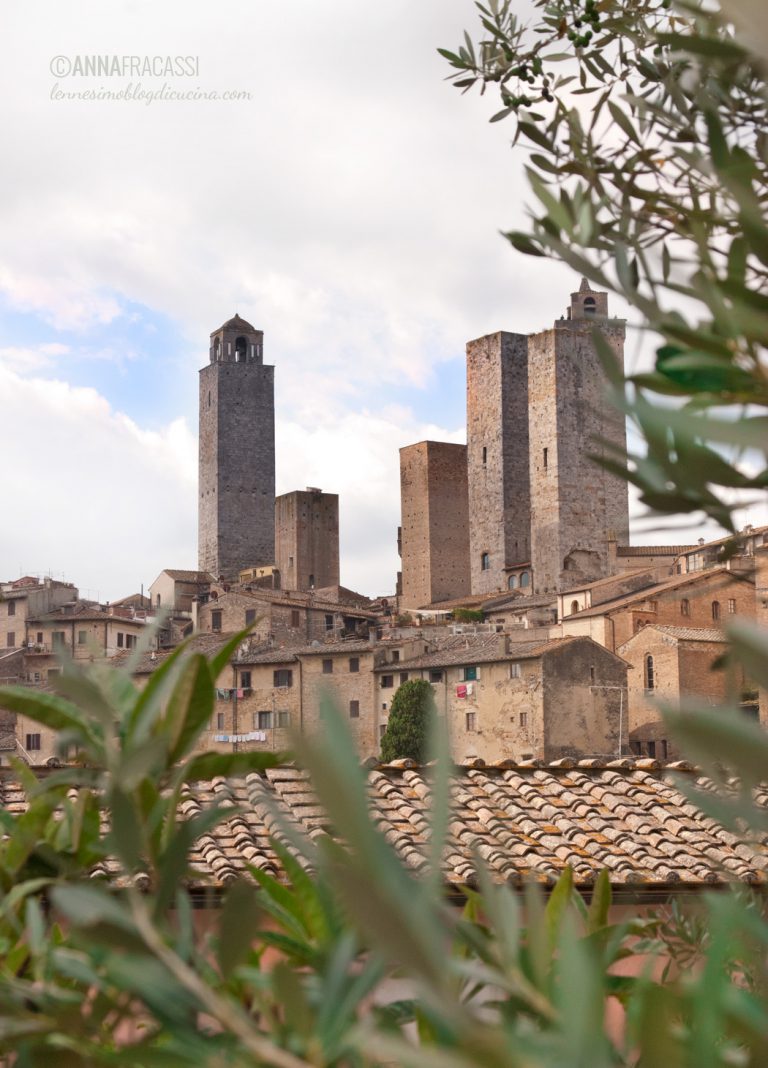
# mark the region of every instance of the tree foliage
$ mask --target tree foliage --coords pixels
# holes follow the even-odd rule
[[[402,683],[392,699],[387,726],[381,742],[382,760],[387,761],[405,758],[410,758],[418,762],[424,762],[427,757],[427,750],[431,718],[434,714],[434,699],[432,687],[425,679],[414,679]]]
[[[621,295],[640,313],[643,329],[659,337],[654,370],[614,382],[617,402],[639,429],[647,450],[630,457],[628,476],[651,511],[668,514],[701,510],[732,531],[734,500],[752,499],[768,485],[768,385],[766,357],[768,338],[768,96],[768,7],[746,0],[532,0],[536,18],[527,27],[515,15],[516,3],[477,3],[483,31],[477,43],[468,34],[458,50],[440,50],[454,69],[453,82],[464,91],[476,85],[499,92],[502,107],[491,121],[512,120],[515,144],[529,148],[526,172],[531,193],[529,229],[506,235],[521,254],[554,257],[588,277],[595,285]],[[622,455],[614,456],[613,468],[625,471]]]

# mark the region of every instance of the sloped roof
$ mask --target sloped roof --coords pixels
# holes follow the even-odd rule
[[[685,575],[680,575],[660,583],[640,589],[629,594],[623,594],[619,597],[579,611],[568,615],[564,621],[600,616],[629,606],[637,601],[645,601],[665,592],[681,587],[710,580],[719,576],[731,581],[742,581],[749,582],[750,580],[723,567],[716,567],[705,570],[693,572]]]
[[[246,330],[254,333],[258,332],[249,322],[245,320],[236,313],[233,317],[224,323],[216,330],[212,333],[217,333],[221,330],[230,329],[237,329]]]
[[[456,769],[452,783],[452,810],[442,871],[447,885],[456,890],[476,884],[474,856],[481,855],[492,880],[514,886],[529,878],[550,886],[570,864],[577,887],[591,887],[601,869],[608,869],[615,895],[640,896],[706,888],[734,880],[765,886],[768,834],[748,845],[700,811],[676,788],[674,773],[694,779],[690,766],[676,763],[663,770],[654,760],[622,760],[607,763],[563,760],[547,767],[506,762],[492,767],[466,766]],[[192,784],[180,805],[181,814],[189,819],[215,801],[236,806],[235,814],[198,839],[192,851],[193,886],[223,886],[238,878],[250,879],[247,864],[285,878],[269,837],[281,833],[281,820],[313,839],[332,831],[305,772],[293,767],[282,767],[236,779],[219,779]],[[427,869],[430,770],[402,761],[368,771],[368,790],[372,817],[405,865],[417,874]],[[20,784],[6,779],[0,789],[0,800],[12,812],[22,811],[27,803]],[[110,860],[93,871],[120,879],[118,864]],[[768,789],[757,790],[757,802],[768,806]],[[709,781],[699,778],[700,786],[711,789]]]
[[[683,544],[681,545],[660,545],[638,546],[617,546],[617,556],[623,557],[642,556],[676,556],[699,547],[695,545]]]
[[[651,628],[669,635],[679,640],[686,641],[716,642],[727,645],[727,640],[723,632],[712,628],[698,628],[651,624]]]
[[[507,649],[505,643],[499,640],[500,636],[495,634],[484,638],[470,638],[459,636],[442,644],[440,648],[407,660],[381,665],[375,670],[391,673],[393,669],[401,670],[520,660],[537,658],[552,650],[576,641],[585,640],[580,636],[570,636],[526,642],[515,642]]]
[[[210,583],[216,581],[210,573],[204,571],[177,569],[164,569],[160,574],[165,574],[175,580],[202,583]]]

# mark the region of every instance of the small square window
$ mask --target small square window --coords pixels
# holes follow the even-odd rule
[[[241,688],[247,689],[251,688],[251,671],[240,671],[240,684]]]
[[[728,601],[728,613],[733,615],[736,611],[736,600],[731,597]]]
[[[333,659],[323,659],[322,664],[322,670],[323,674],[329,674],[333,673]]]
[[[273,672],[273,685],[277,688],[287,688],[292,687],[292,670],[288,669],[280,669]]]
[[[349,670],[351,673],[355,673],[359,672],[359,658],[353,657],[349,659]]]
[[[222,628],[222,610],[213,610],[211,613],[211,629],[216,632],[220,632]]]
[[[510,678],[520,678],[522,675],[521,664],[518,662],[514,662],[510,664]]]
[[[429,682],[434,684],[439,683],[443,681],[443,672],[440,670],[430,670]]]
[[[381,688],[386,689],[394,687],[394,676],[390,674],[386,674],[381,676]]]
[[[44,636],[43,632],[37,632],[36,637],[36,643],[39,644],[43,644],[44,640]]]
[[[289,710],[277,710],[277,727],[286,729],[290,727],[290,720],[291,714]]]
[[[409,677],[409,673],[407,672],[399,672],[399,678],[400,684],[407,682]]]
[[[7,632],[7,648],[15,648],[15,632]]]
[[[225,712],[217,712],[216,715],[216,725],[218,730],[223,730],[225,726]]]
[[[256,712],[257,721],[256,725],[259,730],[272,729],[272,712],[268,710]]]
[[[476,666],[467,666],[462,668],[460,672],[461,681],[476,681],[478,677]]]
[[[300,611],[297,609],[293,609],[291,612],[291,627],[296,628],[300,627]]]
[[[123,632],[117,632],[116,639],[116,643],[118,648],[123,648],[125,644],[125,636]]]
[[[325,627],[326,631],[332,631],[334,628],[334,616],[331,614],[325,614]]]
[[[41,735],[38,733],[26,734],[26,745],[25,747],[28,752],[40,751],[41,747]]]
[[[360,705],[359,700],[350,700],[349,705],[349,714],[350,718],[359,718],[360,714]]]
[[[247,609],[245,612],[245,625],[248,626],[254,623],[256,619],[256,609]]]

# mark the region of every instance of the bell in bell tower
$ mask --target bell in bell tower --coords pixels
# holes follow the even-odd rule
[[[274,562],[275,442],[274,421],[274,367],[263,364],[263,334],[237,314],[210,335],[209,364],[200,370],[199,420],[198,569],[232,580],[245,567],[269,565]]]

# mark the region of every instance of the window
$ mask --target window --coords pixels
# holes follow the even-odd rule
[[[125,638],[126,648],[134,648],[137,643],[137,636],[130,634],[126,634]]]
[[[64,647],[66,644],[66,633],[63,631],[55,631],[52,635],[52,644],[54,649],[58,647]]]
[[[116,643],[118,648],[123,648],[125,644],[125,636],[123,632],[117,632],[116,639]]]
[[[241,671],[239,676],[240,684],[240,688],[251,688],[251,671]]]
[[[283,687],[287,688],[292,686],[292,670],[288,669],[280,669],[274,671],[273,678],[273,685],[278,688]]]
[[[48,680],[58,677],[61,673],[61,668],[49,668],[47,675]]]
[[[443,672],[440,670],[431,670],[429,675],[429,679],[430,683],[439,683],[443,681]]]
[[[583,306],[585,315],[594,315],[596,310],[596,302],[595,298],[591,297],[586,297],[583,302]]]
[[[576,600],[572,600],[570,608],[570,614],[574,614],[579,611],[579,602]]]
[[[530,586],[530,572],[525,571],[520,574],[520,587],[523,588]]]
[[[508,588],[513,589],[517,588],[518,582],[518,576],[515,574],[511,574],[508,579]]]
[[[26,734],[26,745],[25,747],[28,752],[36,751],[40,751],[41,747],[41,735],[37,732],[32,734]]]
[[[290,720],[291,714],[289,710],[277,710],[277,727],[285,729],[290,727]]]
[[[394,676],[390,674],[388,675],[386,674],[381,676],[381,688],[386,689],[393,688],[394,682]]]
[[[36,683],[40,683],[41,679],[41,675],[40,672],[34,672],[33,677],[33,681]]]
[[[355,657],[351,657],[349,660],[349,670],[351,673],[355,673],[359,672],[359,658]]]
[[[545,447],[543,450],[543,467],[546,471],[548,467],[548,448]]]
[[[392,651],[392,662],[395,663],[399,662],[400,658],[400,650],[396,649]]]
[[[728,598],[728,613],[733,615],[736,611],[736,600],[732,598]]]
[[[590,682],[594,684],[595,682],[595,670],[594,666],[590,666]]]
[[[8,602],[8,608],[7,615],[10,617],[16,614],[16,602],[12,600]]]
[[[298,609],[291,610],[291,626],[294,628],[298,628],[300,625],[300,613]]]
[[[400,684],[407,682],[410,674],[406,671],[404,672],[400,672],[399,676]]]
[[[490,569],[490,556],[488,552],[483,552],[481,555],[481,570],[486,571]]]
[[[77,640],[78,645],[83,645],[87,644],[87,631],[83,630],[78,631]]]
[[[482,462],[484,466],[487,462],[487,447],[484,446],[482,449]]]
[[[263,711],[258,711],[256,714],[257,719],[256,724],[257,729],[261,730],[272,729],[272,712],[268,710]]]
[[[44,639],[44,635],[43,632],[37,632],[36,636],[36,640],[37,644],[43,644]]]
[[[474,681],[478,679],[477,666],[467,666],[460,669],[460,677],[461,681]]]
[[[680,603],[680,611],[682,616],[686,617],[690,617],[690,602],[687,598],[683,598]]]
[[[334,628],[334,618],[332,614],[325,614],[325,631],[332,631]]]
[[[315,586],[315,580],[314,575],[311,574],[309,577],[309,586],[312,590]]]
[[[211,613],[211,629],[216,632],[220,632],[222,628],[222,610],[213,610]]]
[[[646,654],[644,662],[644,686],[647,691],[651,691],[655,689],[655,672],[653,656],[650,654]]]
[[[465,713],[465,727],[466,731],[471,732],[476,731],[476,713],[472,712]]]
[[[668,758],[668,745],[667,740],[663,739],[660,741],[661,751],[660,758],[666,761]]]
[[[247,609],[245,612],[245,625],[248,626],[254,623],[256,619],[256,609]]]
[[[322,674],[329,674],[333,673],[333,659],[323,659],[322,664]]]
[[[360,714],[360,705],[359,700],[350,700],[349,705],[349,714],[350,718],[359,718]]]
[[[718,601],[713,601],[711,608],[712,617],[713,621],[719,621],[720,617],[721,617],[720,604]]]
[[[518,662],[514,662],[510,664],[510,678],[520,678],[522,674],[521,669],[521,664]]]
[[[648,755],[650,757],[655,758],[656,754],[656,746],[655,741],[648,741],[647,745]]]
[[[386,724],[381,724],[379,728],[380,739],[382,739],[387,729]]]
[[[225,712],[217,712],[216,715],[216,725],[218,730],[223,730],[225,726]]]
[[[7,632],[7,648],[15,648],[15,632]]]
[[[527,727],[527,723],[528,713],[526,712],[520,712],[519,719],[520,727]]]

